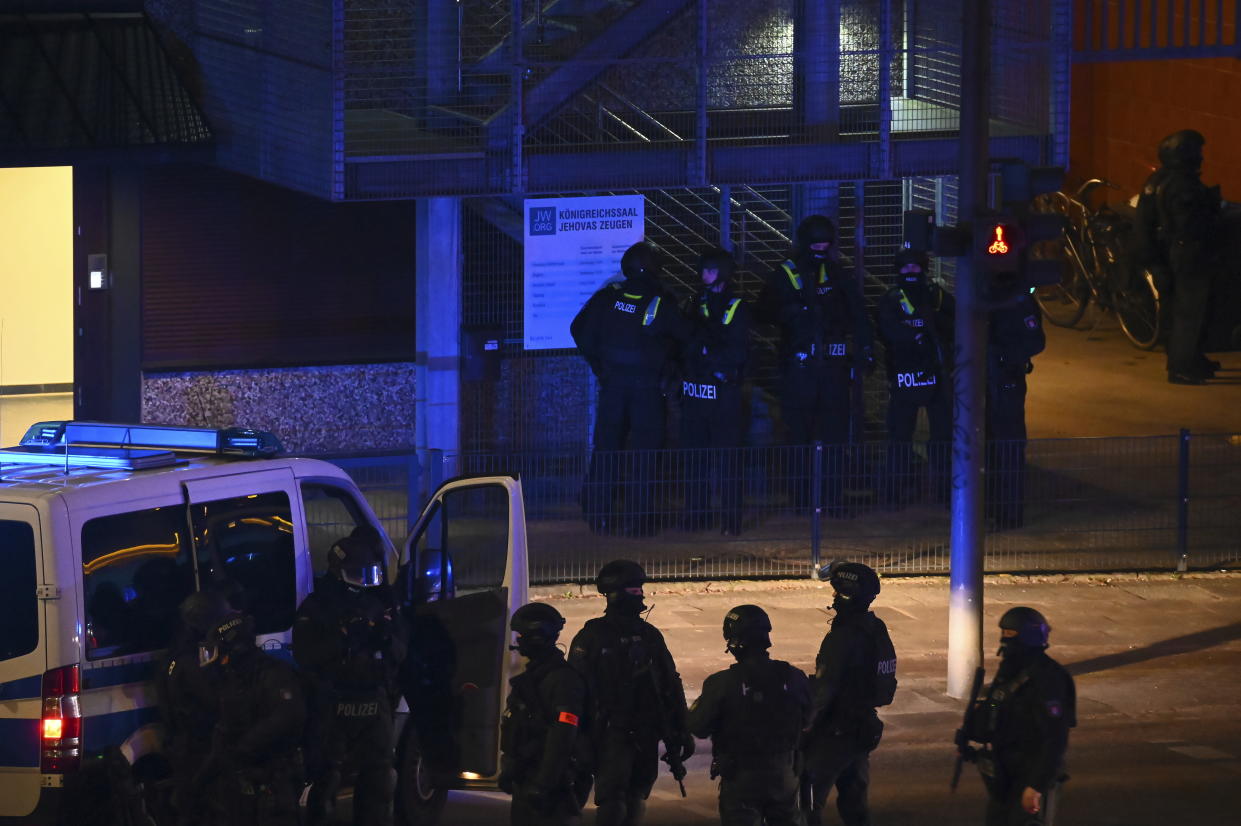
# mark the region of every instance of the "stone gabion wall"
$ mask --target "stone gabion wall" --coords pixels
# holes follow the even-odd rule
[[[306,454],[341,453],[359,451],[401,451],[413,449],[415,441],[415,365],[411,363],[376,364],[191,372],[145,373],[143,380],[142,419],[145,423],[211,427],[241,426],[270,431],[280,438],[287,453]]]

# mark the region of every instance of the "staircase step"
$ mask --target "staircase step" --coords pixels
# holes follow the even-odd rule
[[[469,105],[444,105],[432,104],[428,108],[439,113],[449,115],[474,124],[485,126],[490,123],[503,108],[491,104]]]

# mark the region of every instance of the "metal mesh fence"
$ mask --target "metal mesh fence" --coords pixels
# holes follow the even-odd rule
[[[894,168],[941,166],[940,151],[920,142],[953,138],[959,103],[960,5],[948,0],[841,0],[836,17],[831,5],[789,0],[486,0],[351,0],[339,8],[339,56],[346,197],[404,197],[435,193],[492,194],[735,184],[753,186],[828,179],[892,178]],[[1050,102],[1067,96],[1067,86],[1050,67],[1051,12],[1068,0],[1001,0],[994,5],[996,134],[1044,136],[1048,131]]]
[[[919,441],[907,450],[871,442],[846,447],[817,446],[636,452],[591,455],[585,451],[436,455],[416,464],[408,457],[335,460],[352,474],[387,527],[399,538],[435,480],[458,474],[518,474],[524,485],[532,582],[589,581],[603,562],[615,557],[635,558],[657,579],[807,576],[816,563],[839,557],[863,561],[888,574],[937,574],[949,570],[948,451]],[[1047,440],[990,444],[987,457],[985,566],[988,572],[1048,572],[1193,569],[1237,566],[1241,554],[1241,435]]]

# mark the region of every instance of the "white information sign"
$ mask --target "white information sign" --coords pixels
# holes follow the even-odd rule
[[[572,320],[592,294],[620,274],[619,262],[625,250],[644,238],[644,197],[640,195],[531,199],[524,202],[524,348],[528,350],[575,347],[569,328]]]

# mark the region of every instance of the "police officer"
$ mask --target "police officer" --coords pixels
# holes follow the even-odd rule
[[[820,571],[820,577],[828,580],[834,589],[834,619],[817,655],[813,691],[814,703],[812,723],[804,742],[805,762],[801,799],[809,826],[821,824],[821,813],[833,785],[837,791],[837,809],[845,826],[868,826],[869,753],[878,745],[883,727],[875,708],[892,703],[896,688],[896,655],[885,624],[868,608],[881,589],[877,572],[862,563],[837,561]]]
[[[1029,291],[1019,290],[990,310],[987,380],[986,427],[988,443],[986,493],[986,511],[997,529],[1019,528],[1024,522],[1024,484],[1026,439],[1025,404],[1027,389],[1026,376],[1034,370],[1031,359],[1045,348],[1045,340],[1040,311]],[[1006,289],[1001,283],[997,289]]]
[[[686,727],[686,704],[681,678],[660,631],[640,617],[645,609],[643,587],[646,576],[641,566],[629,560],[613,560],[599,570],[596,589],[606,597],[605,615],[589,620],[572,641],[568,661],[586,678],[591,706],[591,726],[594,755],[596,826],[638,826],[642,821],[647,798],[657,777],[660,739],[664,744],[673,770],[694,753],[694,741]]]
[[[212,736],[218,715],[218,697],[211,670],[199,666],[199,649],[215,622],[228,612],[228,603],[222,595],[212,592],[197,592],[185,598],[179,608],[180,628],[157,675],[156,688],[166,738],[165,745],[172,772],[173,796],[172,803],[176,811],[176,822],[185,826],[196,826],[205,822],[206,802],[194,794],[193,780],[212,746]]]
[[[248,615],[230,610],[214,624],[200,650],[200,665],[217,670],[219,681],[219,718],[213,734],[212,747],[193,781],[200,792],[211,789],[212,812],[207,822],[217,826],[296,826],[299,821],[298,801],[302,787],[301,744],[307,711],[299,676],[289,664],[269,656],[256,647],[253,619]]]
[[[843,503],[844,447],[851,437],[852,416],[851,393],[853,381],[860,380],[860,372],[873,369],[873,334],[858,280],[844,273],[830,255],[837,236],[833,222],[823,215],[810,215],[797,227],[795,253],[775,270],[768,281],[761,304],[764,318],[779,325],[781,331],[782,389],[783,416],[791,445],[805,445],[819,440],[828,445],[826,480],[829,513],[839,514]],[[808,483],[794,487],[796,506],[808,505]]]
[[[1177,384],[1200,384],[1213,376],[1220,364],[1205,357],[1201,347],[1209,297],[1217,263],[1221,200],[1218,186],[1208,187],[1200,180],[1205,138],[1196,130],[1181,130],[1164,139],[1157,148],[1161,167],[1148,178],[1139,201],[1136,236],[1154,235],[1153,240],[1146,238],[1142,257],[1159,280],[1160,289],[1171,288],[1172,323],[1167,355],[1168,381]]]
[[[575,343],[601,384],[593,439],[594,447],[583,503],[588,523],[596,533],[654,534],[657,524],[651,487],[654,471],[654,451],[664,446],[666,419],[664,384],[670,377],[676,349],[688,337],[688,324],[673,300],[665,294],[660,283],[661,264],[656,246],[643,241],[630,247],[621,258],[623,281],[607,285],[593,295],[574,318],[570,328]],[[619,531],[610,523],[612,503],[622,464],[633,462],[625,505],[629,517]],[[639,452],[626,460],[615,453],[627,449]]]
[[[735,293],[732,281],[736,262],[726,249],[715,248],[703,253],[696,267],[703,286],[686,308],[692,331],[684,349],[681,418],[681,446],[688,449],[686,509],[687,525],[692,531],[710,528],[711,466],[719,470],[723,518],[720,533],[736,537],[741,531],[742,479],[739,451],[743,439],[742,380],[747,356],[750,321],[748,305]]]
[[[898,283],[879,300],[877,312],[879,332],[885,344],[889,385],[887,478],[884,497],[892,504],[904,504],[908,497],[908,486],[912,481],[912,438],[920,408],[926,408],[930,433],[928,448],[933,494],[936,501],[946,501],[952,433],[951,334],[955,309],[955,300],[941,285],[927,281],[928,259],[924,252],[902,249],[893,259]]]
[[[393,791],[394,706],[398,691],[397,675],[407,650],[408,633],[386,580],[383,543],[376,530],[365,526],[337,542],[328,552],[329,569],[299,607],[293,630],[293,655],[313,683],[315,725],[318,731],[308,815],[311,824],[328,820],[343,766],[347,763],[356,769],[353,808],[356,825],[379,826],[392,823]]]
[[[1000,666],[988,690],[972,714],[968,739],[985,744],[983,749],[977,751],[963,742],[958,747],[978,764],[988,793],[986,826],[1026,826],[1053,823],[1058,788],[1064,776],[1064,762],[1070,728],[1076,725],[1075,684],[1070,674],[1046,653],[1050,627],[1041,613],[1029,607],[1013,607],[1001,617]]]
[[[517,636],[516,650],[529,661],[524,671],[510,680],[511,686],[502,728],[502,755],[500,788],[512,795],[511,823],[515,826],[554,826],[579,822],[582,803],[577,794],[580,783],[587,775],[580,754],[579,737],[585,714],[586,688],[583,677],[567,663],[555,643],[566,621],[555,608],[545,603],[529,603],[519,608],[511,619],[510,628]]]
[[[771,623],[765,611],[757,605],[739,605],[727,613],[722,626],[727,649],[737,660],[737,664],[709,676],[689,713],[689,728],[695,736],[712,739],[712,777],[721,777],[719,807],[722,826],[801,826],[803,820],[797,806],[798,776],[795,757],[802,730],[809,723],[812,704],[809,683],[804,673],[788,663],[769,658]]]

